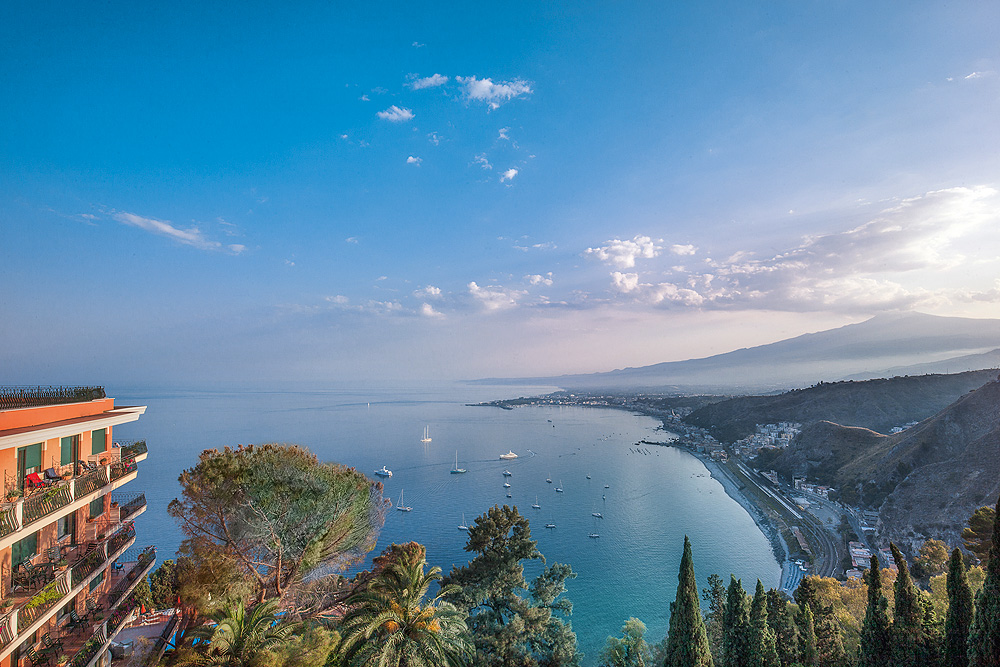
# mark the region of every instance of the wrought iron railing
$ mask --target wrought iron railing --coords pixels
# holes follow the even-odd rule
[[[133,442],[120,442],[120,448],[123,457],[127,455],[136,456],[147,453],[148,451],[145,439]]]
[[[1,538],[13,533],[19,529],[16,513],[16,508],[12,503],[6,507],[0,509],[0,538]]]
[[[135,537],[135,528],[133,522],[127,522],[124,526],[108,539],[107,545],[109,557],[123,547],[127,542]]]
[[[72,587],[76,588],[104,563],[107,557],[101,548],[98,548],[85,555],[83,559],[72,567]]]
[[[157,638],[144,663],[145,666],[150,666],[158,664],[159,660],[172,638],[180,619],[180,615],[176,609],[161,633]]]
[[[137,470],[137,465],[135,459],[135,455],[123,453],[120,459],[113,462],[110,469],[110,480],[114,481],[123,477]]]
[[[112,497],[112,502],[119,502],[119,517],[121,521],[125,521],[129,517],[136,513],[146,506],[147,502],[143,492],[138,494],[132,494],[127,496],[115,494]]]
[[[98,631],[76,654],[69,663],[68,667],[86,667],[97,655],[100,650],[107,641],[103,624]]]
[[[5,386],[0,388],[0,409],[4,410],[76,402],[84,402],[106,398],[104,387],[96,386],[70,386],[66,387],[46,386]]]
[[[132,586],[137,579],[143,575],[155,559],[156,552],[154,546],[146,546],[138,555],[133,565],[125,575],[123,579],[115,585],[113,589],[109,592],[107,597],[109,606],[114,606],[123,596],[130,586]],[[127,563],[130,559],[127,554],[119,558],[120,563],[124,557]]]
[[[68,482],[59,482],[53,486],[37,491],[23,500],[22,515],[23,527],[73,502],[73,497]]]
[[[134,595],[129,595],[113,613],[109,617],[107,623],[107,628],[110,635],[114,634],[138,605]]]
[[[9,614],[0,620],[0,648],[8,646],[14,641],[15,637],[11,628],[11,615]]]
[[[29,626],[42,615],[66,597],[70,589],[65,576],[60,576],[45,586],[22,606],[18,613],[19,626],[25,628]]]
[[[76,479],[76,496],[79,498],[95,491],[110,483],[105,467],[100,467],[83,474]]]

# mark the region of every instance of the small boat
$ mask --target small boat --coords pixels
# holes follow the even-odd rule
[[[512,475],[512,473],[508,470],[504,470],[502,474],[507,477],[513,476]]]
[[[563,489],[561,485],[561,479],[560,481],[560,485],[555,488],[555,491],[560,493],[563,492]]]
[[[511,488],[511,484],[507,482],[506,481],[503,485],[504,488]]]
[[[592,532],[587,536],[590,538],[599,538],[600,536],[598,532],[597,533],[596,517],[594,520],[594,528]]]
[[[423,436],[421,440],[422,443],[428,443],[432,441],[431,437],[429,435],[429,426],[425,426]]]
[[[501,454],[499,458],[503,460],[509,460],[518,458],[518,455],[510,450],[505,454]]]
[[[587,536],[590,538],[598,538],[601,536],[597,533],[592,533]]]
[[[539,503],[538,505],[537,494],[535,503],[530,506],[535,509],[541,509],[541,507]]]
[[[392,471],[385,466],[380,469],[375,471],[374,474],[381,477],[390,478],[392,477]]]
[[[509,493],[506,493],[506,497],[508,498],[512,498],[512,497],[511,493],[507,492]]]
[[[546,478],[546,482],[551,484],[552,483],[552,479],[550,478]]]
[[[458,467],[458,452],[456,451],[455,463],[455,467],[449,472],[452,474],[457,474],[466,473],[467,470]]]
[[[401,490],[398,502],[396,506],[396,510],[403,512],[410,512],[412,509],[412,507],[403,505],[403,491]]]
[[[556,524],[554,523],[547,523],[545,526],[546,529],[554,529],[556,528]]]
[[[603,519],[603,515],[599,512],[593,512],[592,515],[594,517]]]
[[[607,485],[604,485],[605,490],[606,489],[610,488],[610,485],[606,484]]]
[[[591,479],[591,475],[589,474],[587,474],[586,477],[587,480]]]
[[[462,515],[462,520],[461,524],[458,525],[458,530],[468,531],[469,527],[466,523],[464,513]]]

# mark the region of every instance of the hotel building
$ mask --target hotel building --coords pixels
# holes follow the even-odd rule
[[[0,468],[3,472],[3,495],[0,506],[0,667],[70,664],[75,667],[110,664],[110,643],[139,610],[132,591],[155,564],[155,549],[135,547],[134,519],[146,509],[144,493],[128,493],[122,488],[137,477],[137,465],[147,457],[145,441],[124,443],[113,438],[114,427],[137,420],[145,411],[145,406],[116,406],[100,387],[0,388]]]

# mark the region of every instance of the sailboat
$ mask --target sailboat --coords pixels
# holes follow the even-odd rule
[[[460,530],[467,531],[469,530],[469,526],[467,525],[465,520],[464,513],[462,515],[462,520],[461,524],[459,524],[457,528]]]
[[[508,470],[504,470],[502,474],[504,475],[502,476],[508,477],[512,476],[512,473]]]
[[[403,491],[401,490],[398,502],[396,506],[396,510],[403,512],[410,512],[412,509],[412,507],[403,505]]]
[[[541,508],[540,504],[538,504],[538,498],[536,494],[536,499],[535,503],[530,506],[535,509],[541,509]]]
[[[451,471],[450,470],[451,474],[457,474],[466,473],[467,470],[458,467],[458,453],[456,449],[455,466]]]
[[[511,484],[509,482],[505,482],[503,485],[504,488],[511,488]]]
[[[546,530],[547,529],[554,529],[556,528],[556,524],[552,521],[550,516],[550,522],[545,525]]]
[[[592,532],[587,536],[590,538],[595,538],[595,539],[600,537],[599,533],[597,533],[597,521],[595,516],[594,521],[594,528]]]
[[[555,489],[556,492],[563,492],[563,489],[561,485],[561,481],[560,479],[560,484]]]
[[[432,441],[431,437],[429,435],[429,426],[425,426],[422,439],[421,440],[422,443],[428,443]]]

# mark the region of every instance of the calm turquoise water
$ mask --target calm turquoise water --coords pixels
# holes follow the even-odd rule
[[[429,563],[446,571],[469,560],[464,548],[466,533],[456,529],[464,513],[467,523],[494,504],[513,504],[531,520],[532,533],[547,560],[570,563],[579,576],[569,584],[569,597],[574,603],[572,622],[588,665],[595,665],[601,646],[632,615],[647,623],[649,640],[657,641],[665,635],[684,535],[691,537],[700,586],[710,573],[737,574],[751,590],[758,576],[767,587],[779,585],[780,572],[767,541],[744,510],[730,498],[696,458],[674,448],[648,447],[650,455],[637,454],[628,447],[641,439],[666,440],[657,420],[620,411],[583,408],[520,408],[512,411],[463,405],[469,402],[543,393],[551,387],[473,387],[451,386],[269,392],[259,391],[109,391],[121,404],[145,404],[149,409],[138,423],[117,428],[117,439],[148,439],[150,453],[130,491],[144,489],[150,507],[137,523],[139,544],[156,543],[161,560],[173,554],[182,537],[165,508],[180,492],[176,480],[181,470],[194,465],[201,450],[240,443],[292,442],[307,446],[322,459],[349,464],[370,475],[384,464],[395,473],[385,483],[387,496],[396,501],[401,490],[412,512],[389,512],[375,553],[390,543],[414,540],[426,545]],[[451,476],[456,450],[467,474]],[[511,499],[505,497],[503,470],[510,469]],[[520,455],[515,461],[500,461],[498,456],[511,449]],[[420,443],[424,426],[430,426],[431,444]],[[530,508],[537,495],[541,510]],[[543,528],[550,521],[558,526],[553,531]]]

